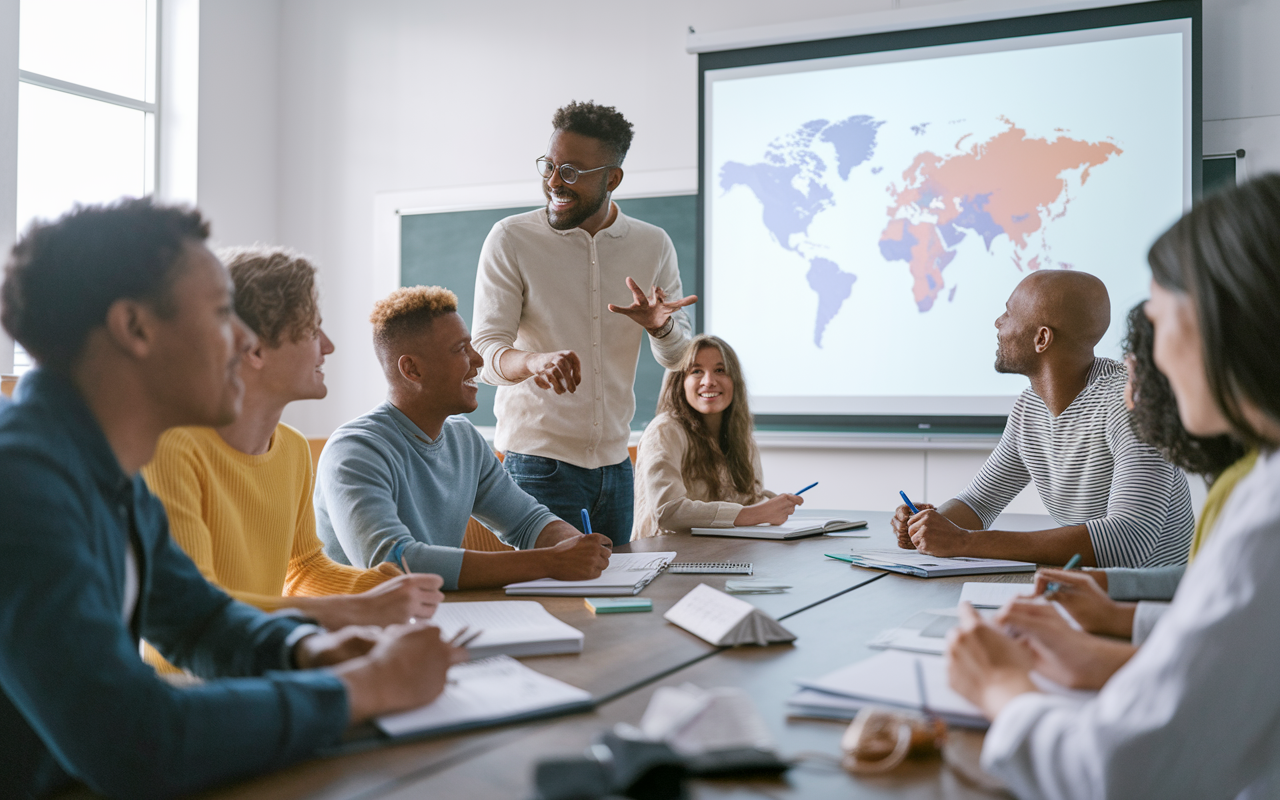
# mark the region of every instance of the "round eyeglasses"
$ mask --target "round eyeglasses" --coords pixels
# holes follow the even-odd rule
[[[579,176],[619,166],[619,164],[611,164],[587,170],[581,170],[569,164],[564,164],[557,166],[549,159],[544,156],[536,160],[538,171],[542,178],[548,179],[558,170],[560,178],[565,184],[573,184],[578,180]]]

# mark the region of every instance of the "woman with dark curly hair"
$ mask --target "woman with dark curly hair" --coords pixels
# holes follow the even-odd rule
[[[1200,515],[1189,552],[1189,564],[1213,531],[1218,515],[1237,483],[1253,469],[1258,451],[1249,451],[1230,434],[1202,438],[1188,433],[1180,421],[1177,403],[1167,379],[1158,371],[1153,358],[1154,329],[1143,310],[1145,304],[1138,304],[1129,312],[1125,362],[1129,373],[1125,399],[1130,411],[1130,423],[1137,437],[1157,449],[1166,460],[1187,472],[1204,478],[1212,486]],[[1037,591],[1043,593],[1050,582],[1059,585],[1055,597],[1088,632],[1133,640],[1136,645],[1143,642],[1167,607],[1185,571],[1186,564],[1163,567],[1088,569],[1081,573],[1043,568],[1037,575]]]

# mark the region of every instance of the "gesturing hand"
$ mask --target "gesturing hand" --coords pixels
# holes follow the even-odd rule
[[[911,539],[910,533],[908,529],[910,521],[915,513],[907,505],[903,504],[898,506],[891,518],[891,528],[897,537],[899,548],[914,550],[915,546]],[[915,505],[920,511],[931,510],[936,508],[933,504],[919,503]]]
[[[697,301],[697,296],[692,295],[676,301],[669,301],[662,287],[653,286],[651,297],[645,297],[638,284],[629,276],[625,281],[633,294],[634,301],[628,308],[609,304],[608,311],[623,314],[639,324],[652,334],[658,334],[676,310],[691,305]]]
[[[555,352],[534,354],[528,365],[532,379],[539,388],[553,389],[557,395],[567,392],[574,393],[581,382],[581,366],[579,356],[569,349]]]
[[[587,580],[597,578],[607,566],[612,551],[610,538],[598,533],[573,536],[562,540],[547,550],[551,559],[549,577],[560,580]]]

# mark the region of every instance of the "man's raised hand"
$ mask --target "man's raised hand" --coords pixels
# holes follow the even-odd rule
[[[623,307],[612,304],[607,305],[609,311],[627,316],[643,327],[651,334],[659,333],[676,310],[691,305],[697,301],[697,296],[693,295],[685,297],[679,300],[669,301],[663,289],[657,286],[652,287],[652,296],[647,297],[633,279],[629,277],[625,281],[632,292],[634,301],[629,307]]]

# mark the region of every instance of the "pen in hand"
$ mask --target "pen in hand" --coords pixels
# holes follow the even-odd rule
[[[811,489],[818,485],[819,482],[816,481],[794,493],[798,496]]]
[[[1048,600],[1055,594],[1063,588],[1057,581],[1052,581],[1047,584],[1043,597]],[[1064,570],[1068,571],[1076,568],[1082,559],[1081,555],[1078,553],[1072,556],[1063,568]]]
[[[587,509],[583,508],[581,511],[581,518],[583,526],[583,530],[586,535],[591,535],[593,532],[589,514]],[[607,545],[611,550],[613,545],[611,540]]]
[[[913,514],[917,514],[921,512],[910,500],[907,496],[904,491],[900,490],[899,494],[904,502]]]

